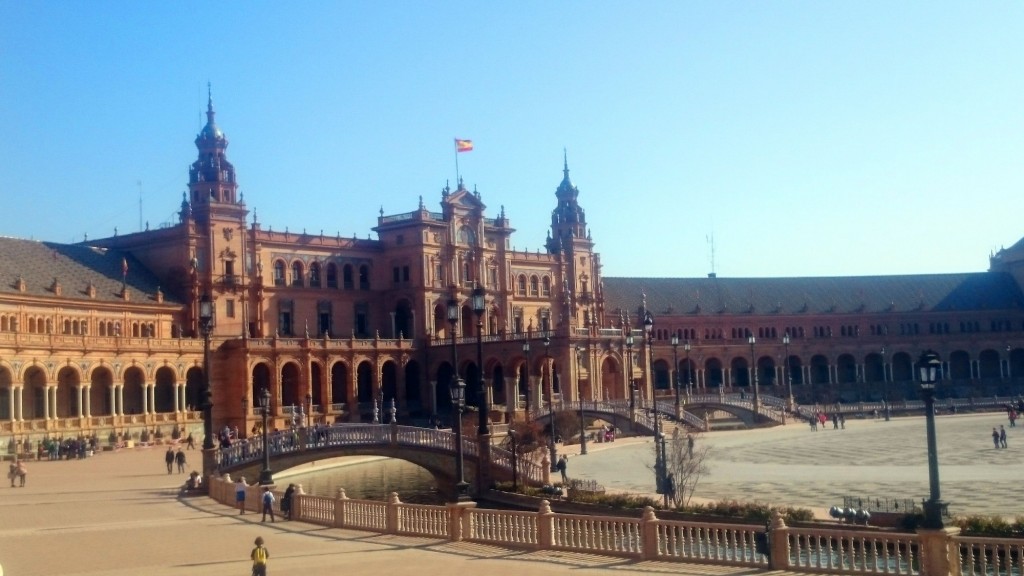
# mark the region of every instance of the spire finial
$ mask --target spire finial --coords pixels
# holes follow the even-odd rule
[[[208,113],[213,113],[212,92],[212,83],[208,81]]]
[[[568,173],[567,156],[567,148],[563,147],[564,170],[564,172],[567,176]]]

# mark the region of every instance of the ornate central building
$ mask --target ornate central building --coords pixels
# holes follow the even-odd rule
[[[457,372],[467,383],[467,404],[487,407],[491,423],[507,423],[553,401],[666,397],[761,387],[762,392],[809,402],[898,399],[913,395],[912,362],[925,347],[942,354],[947,395],[1018,394],[1024,370],[1024,242],[992,256],[989,272],[884,277],[743,279],[605,278],[566,160],[556,189],[545,253],[512,250],[512,226],[503,208],[490,216],[481,194],[462,185],[440,190],[436,212],[421,200],[412,212],[378,216],[373,240],[266,229],[247,208],[227,154],[228,139],[217,124],[211,98],[176,225],[72,245],[0,238],[0,431],[15,441],[81,433],[198,430],[204,365],[199,322],[200,301],[207,296],[215,306],[210,372],[214,423],[246,433],[256,421],[258,399],[268,390],[273,426],[286,427],[300,417],[330,423],[389,419],[392,404],[399,420],[423,422],[452,410],[448,387]],[[484,308],[474,311],[471,296],[478,287],[484,294]],[[654,320],[649,335],[639,329],[648,315]]]

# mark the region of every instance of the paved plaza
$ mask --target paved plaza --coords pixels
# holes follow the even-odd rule
[[[167,475],[160,446],[107,453],[80,461],[30,462],[26,488],[0,487],[0,560],[6,576],[65,575],[249,575],[248,554],[255,536],[263,535],[272,554],[269,574],[327,575],[342,571],[352,576],[388,574],[418,576],[453,572],[487,574],[562,574],[569,570],[581,576],[659,574],[729,575],[750,574],[751,570],[714,566],[632,561],[571,553],[514,551],[489,546],[332,529],[295,522],[260,523],[258,514],[238,515],[236,511],[201,497],[178,499],[177,490],[185,475]],[[768,430],[711,433],[700,440],[711,447],[711,473],[701,484],[698,496],[711,499],[734,498],[824,508],[850,493],[917,498],[927,495],[924,419],[902,418],[891,421],[849,420],[846,430],[812,432],[801,423]],[[1024,428],[1009,429],[1009,449],[996,451],[990,442],[991,427],[1006,423],[1001,414],[942,416],[938,421],[943,494],[959,513],[1020,513],[1017,485],[1024,470]],[[613,489],[650,493],[652,450],[650,438],[591,445],[591,455],[570,458],[570,475],[595,478]],[[199,451],[191,451],[189,461],[199,462]]]
[[[887,422],[882,419],[847,419],[845,429],[833,430],[831,422],[814,432],[803,422],[770,429],[717,432],[704,435],[699,442],[709,447],[708,461],[710,473],[699,482],[695,500],[753,500],[774,504],[811,508],[821,517],[831,505],[842,505],[844,495],[878,498],[906,498],[919,501],[929,495],[925,421],[923,417],[900,417]],[[1024,426],[1010,428],[1004,413],[940,415],[936,420],[942,496],[956,514],[1024,515],[1020,486],[1024,478]],[[591,444],[588,456],[569,457],[569,475],[598,481],[610,489],[635,493],[653,492],[653,441],[649,438],[609,444]],[[995,450],[991,437],[992,428],[1004,424],[1008,433],[1008,449]]]

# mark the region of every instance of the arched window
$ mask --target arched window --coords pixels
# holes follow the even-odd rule
[[[274,262],[274,282],[275,286],[285,286],[285,265],[283,261],[279,260]]]
[[[301,262],[297,261],[293,262],[291,271],[292,273],[292,279],[291,286],[303,286],[303,266]]]
[[[370,288],[369,274],[367,265],[363,265],[359,267],[359,286],[360,290],[369,290]]]
[[[338,288],[337,266],[333,263],[329,263],[327,267],[327,288]]]
[[[319,263],[315,262],[310,265],[309,279],[309,283],[310,287],[317,287],[317,288],[321,286],[321,267]]]
[[[525,275],[520,275],[517,280],[518,284],[518,294],[524,297],[527,293],[527,281]]]
[[[541,295],[545,297],[549,297],[551,289],[551,282],[549,276],[544,276],[542,280],[542,291]]]
[[[539,280],[537,276],[530,276],[530,296],[538,296],[539,288]]]
[[[343,268],[343,284],[345,289],[353,289],[354,286],[353,281],[353,270],[352,265],[346,264]]]

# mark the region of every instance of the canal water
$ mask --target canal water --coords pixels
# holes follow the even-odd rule
[[[423,468],[402,460],[376,457],[347,457],[313,462],[274,475],[278,487],[285,487],[289,484],[301,484],[305,494],[336,498],[339,488],[344,488],[347,497],[352,499],[385,500],[390,492],[397,492],[402,502],[422,504],[443,504],[446,498],[438,492],[433,476]]]

